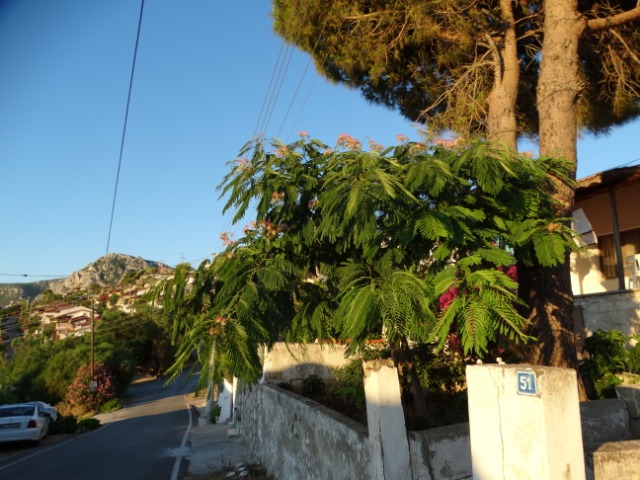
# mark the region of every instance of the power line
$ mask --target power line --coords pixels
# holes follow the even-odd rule
[[[283,40],[280,47],[271,75],[267,89],[254,131],[253,136],[253,140],[257,142],[258,135],[264,134],[271,118],[284,79],[283,68],[285,75],[291,60],[292,52],[290,54],[290,46]],[[231,221],[231,212],[228,210],[225,216],[224,232],[230,227]],[[287,54],[289,55],[287,62]]]
[[[273,82],[278,65],[280,61],[285,44],[284,39],[281,44],[277,58],[272,71],[270,79],[260,112],[256,125],[254,129],[253,137],[254,139],[258,135],[262,120],[265,110],[267,103],[267,99],[269,98]]]
[[[619,168],[633,164],[637,162],[640,162],[640,158],[636,158],[636,159],[630,161],[622,164],[615,167],[613,168]]]
[[[636,163],[640,162],[640,157],[635,159],[634,159],[624,163],[608,168],[607,171],[616,169],[632,165]],[[597,172],[587,175],[584,176],[586,177],[600,173],[602,171]]]
[[[312,84],[296,116],[289,131],[287,138],[291,138],[294,129],[299,120],[306,105],[317,82],[319,75],[316,75]]]
[[[142,317],[137,319],[134,314],[133,318],[126,320],[121,324],[106,324],[101,320],[98,325],[98,329],[96,333],[100,334],[111,333],[117,333],[141,326],[149,322],[156,323],[151,319]],[[4,325],[0,326],[0,332],[8,332],[13,329],[17,329],[21,331],[14,338],[23,337],[29,335],[29,332],[23,332],[21,328],[38,327],[46,328],[48,326],[54,326],[59,322],[55,319],[50,322],[45,324],[39,319],[35,320],[31,320],[31,317],[37,315],[37,313],[28,313],[29,317],[27,322],[16,321],[15,325]],[[72,323],[71,321],[62,323]],[[82,306],[80,305],[72,305],[75,306]]]
[[[265,118],[259,131],[266,132],[277,103],[284,80],[288,71],[291,60],[293,55],[293,51],[289,45],[287,45],[285,51],[285,55],[283,58],[278,71],[274,88],[271,93]]]
[[[141,0],[141,4],[135,45],[129,84],[127,100],[119,155],[113,198],[111,211],[107,238],[106,253],[107,255],[109,252],[110,242],[114,217],[117,194],[120,174],[127,127],[130,104],[137,54],[139,43],[144,6],[144,0]]]
[[[191,260],[187,260],[183,262],[179,262],[181,263],[185,263],[192,264],[195,262],[201,262],[206,259],[210,259],[212,256],[213,255],[208,255],[203,257],[202,257]]]
[[[298,84],[289,104],[283,119],[276,135],[276,137],[279,137],[293,105],[297,97],[299,91],[308,69],[311,62],[311,58],[309,58]]]
[[[50,275],[28,274],[20,274],[4,273],[0,273],[0,276],[4,276],[23,277],[28,277],[49,278],[64,278],[69,275]]]
[[[290,52],[290,47],[283,39],[270,77],[269,82],[258,118],[253,133],[253,141],[258,142],[258,136],[265,134],[279,95],[293,52]],[[231,223],[231,212],[228,211],[225,216],[224,231],[228,229]],[[289,55],[287,62],[287,54]],[[286,68],[284,66],[286,61]]]
[[[290,51],[290,47],[287,43],[286,48],[284,39],[281,44],[279,52],[273,68],[267,89],[253,135],[253,140],[259,143],[258,134],[265,134],[274,110],[294,52]],[[309,67],[314,53],[321,39],[328,21],[327,17],[310,53],[310,57],[307,63],[278,130],[276,137],[279,137],[293,106]],[[296,123],[299,118],[308,100],[317,80],[317,75],[296,117]],[[227,212],[224,228],[229,228],[231,212]],[[303,14],[307,15],[309,12],[308,7]],[[295,121],[292,127],[292,131],[295,126]],[[326,56],[322,63],[326,62]]]
[[[287,138],[291,138],[293,131],[301,116],[315,86],[320,75],[316,71],[316,75],[312,84],[300,108],[292,125]],[[329,15],[328,15],[323,26],[321,31],[314,45],[312,52],[310,53],[310,57],[309,61],[307,65],[308,66],[318,46],[325,29],[328,21]],[[323,68],[329,56],[329,52],[327,50],[320,65],[320,69]],[[338,29],[341,29],[344,22],[344,18],[343,18]],[[306,68],[305,71],[306,74]]]
[[[330,13],[325,17],[325,21],[320,32],[317,37],[312,49],[309,53],[309,58],[296,89],[292,97],[276,136],[279,137],[293,105],[296,99],[301,86],[310,65],[313,57],[323,35],[329,19]],[[311,91],[315,85],[315,80],[296,118],[297,121],[310,95]],[[328,52],[322,63],[323,66],[325,63],[328,55]],[[292,130],[294,128],[296,123],[294,122],[292,126]],[[308,8],[304,15],[308,14]]]

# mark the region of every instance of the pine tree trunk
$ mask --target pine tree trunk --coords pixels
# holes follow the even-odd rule
[[[494,81],[492,89],[487,101],[487,140],[498,143],[514,151],[517,151],[517,136],[516,103],[519,87],[520,71],[517,53],[517,41],[511,0],[500,0],[502,17],[505,25],[503,33],[503,40],[499,46],[492,42],[494,65]]]
[[[566,159],[573,163],[572,175],[575,180],[577,128],[576,104],[579,91],[578,74],[578,45],[582,27],[577,15],[577,0],[546,0],[544,4],[545,18],[541,69],[537,92],[538,109],[540,122],[539,131],[540,155]],[[531,333],[539,340],[522,349],[526,361],[535,364],[573,368],[577,368],[573,314],[573,297],[570,278],[570,265],[568,254],[565,263],[557,267],[549,268],[519,266],[520,295],[530,306],[529,318],[532,323]],[[574,190],[556,179],[554,195],[560,202],[557,213],[561,217],[570,218],[573,210]],[[586,399],[584,388],[580,382],[580,399]]]

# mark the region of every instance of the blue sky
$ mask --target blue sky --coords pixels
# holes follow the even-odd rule
[[[70,274],[105,254],[140,5],[134,0],[0,0],[0,275],[1,283],[31,281]],[[215,189],[228,169],[226,165],[255,132],[283,41],[272,32],[269,0],[239,0],[220,2],[213,0],[146,0],[143,19],[109,250],[175,265],[182,261],[198,261],[222,249],[219,233],[243,228],[232,226]],[[301,129],[330,145],[342,133],[392,146],[398,133],[419,140],[416,128],[394,111],[366,103],[357,92],[319,78],[306,54],[291,49],[292,57],[264,134],[293,142]],[[638,121],[597,139],[586,135],[579,142],[578,178],[629,162],[638,163],[640,151],[634,138],[640,131]]]

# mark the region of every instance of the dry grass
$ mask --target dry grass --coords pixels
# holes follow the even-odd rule
[[[72,415],[79,419],[84,418],[90,417],[98,413],[86,410],[84,406],[80,405],[75,405],[73,406],[69,404],[64,402],[60,402],[55,406],[59,414],[63,416],[67,416]]]

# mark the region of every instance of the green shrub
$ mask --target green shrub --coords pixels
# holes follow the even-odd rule
[[[123,406],[119,398],[113,398],[108,400],[105,403],[99,407],[101,408],[99,409],[100,413],[110,413],[116,411],[117,411],[123,408]]]
[[[324,388],[325,384],[321,377],[315,374],[311,374],[306,377],[302,382],[302,390],[305,395],[317,395],[321,393]]]
[[[329,388],[328,395],[334,395],[353,405],[356,409],[364,411],[365,407],[364,377],[362,365],[362,361],[359,359],[351,362],[344,367],[333,369],[332,373],[337,381]]]
[[[77,424],[77,432],[80,433],[91,431],[97,429],[100,425],[100,421],[95,418],[85,418],[78,421]]]
[[[77,424],[78,422],[76,417],[72,415],[66,415],[62,416],[58,416],[58,419],[50,424],[49,434],[63,434],[76,433],[77,429]]]
[[[217,419],[220,415],[221,411],[221,406],[219,405],[213,405],[210,411],[210,419],[211,423],[216,423]]]
[[[634,347],[634,348],[629,351],[629,356],[628,363],[629,371],[636,374],[640,374],[640,335],[635,335],[629,338],[637,342]]]
[[[0,389],[0,404],[6,404],[17,403],[19,400],[17,396],[8,390],[6,389]]]
[[[592,395],[598,398],[616,398],[615,386],[622,382],[618,375],[624,372],[640,373],[640,345],[636,345],[631,351],[626,348],[627,336],[621,332],[616,330],[603,331],[599,330],[585,340],[585,346],[590,358],[584,362],[581,368],[582,373],[593,386],[595,391]]]

